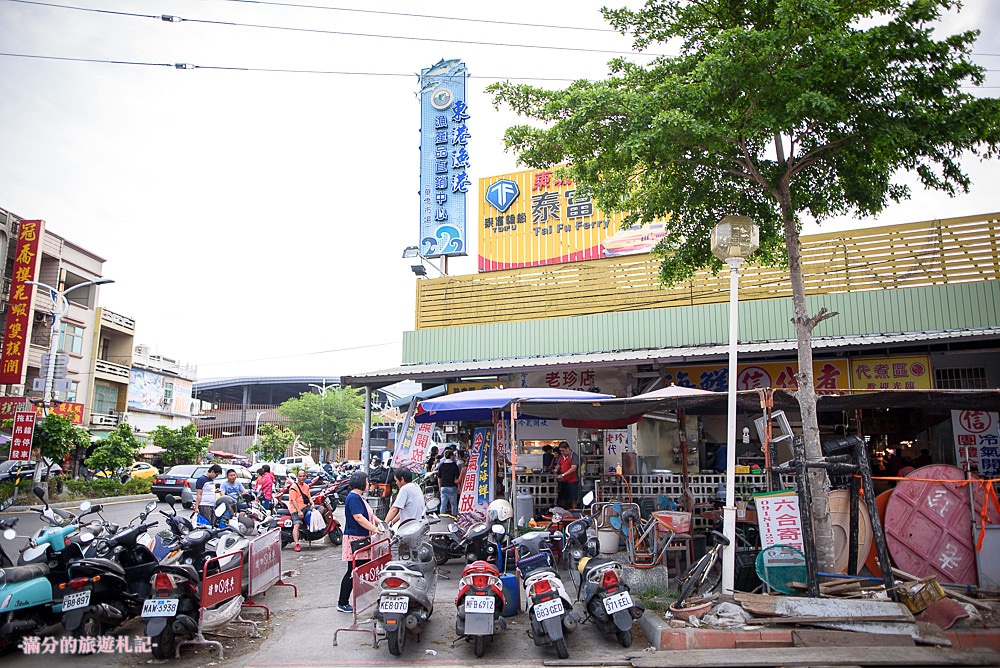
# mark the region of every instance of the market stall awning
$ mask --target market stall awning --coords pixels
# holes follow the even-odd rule
[[[207,452],[209,455],[217,458],[232,459],[237,458],[239,455],[232,453],[221,451],[211,451],[211,450]]]
[[[145,446],[139,450],[139,454],[143,456],[150,456],[162,453],[164,449],[161,447],[151,444]]]
[[[562,405],[600,401],[613,398],[613,395],[549,388],[496,388],[462,392],[422,401],[417,405],[416,423],[455,421],[491,421],[494,411],[507,409],[512,403],[518,403],[530,400],[543,400]],[[521,416],[540,417],[529,411],[521,410]]]

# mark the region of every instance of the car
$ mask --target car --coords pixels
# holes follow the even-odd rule
[[[303,468],[307,470],[314,469],[319,470],[319,467],[312,457],[307,455],[308,456],[300,456],[284,457],[280,459],[278,463],[282,464],[287,470],[297,470]]]
[[[34,475],[36,464],[34,461],[10,460],[0,463],[0,482],[10,481],[18,477],[23,481],[32,479]],[[58,464],[53,462],[42,476],[42,480],[47,480],[50,475],[57,475],[62,473],[62,468]]]
[[[164,473],[156,476],[151,487],[151,492],[161,501],[165,501],[165,496],[169,494],[180,500],[182,505],[186,509],[192,508],[196,497],[195,489],[198,478],[206,473],[211,465],[207,464],[194,464],[190,465],[177,465]],[[224,473],[215,479],[221,483],[225,478],[225,472],[231,469],[237,470],[237,482],[241,482],[248,491],[251,487],[252,473],[243,466],[221,464]]]
[[[129,467],[121,471],[120,476],[121,481],[125,482],[131,478],[153,478],[159,474],[159,470],[146,462],[135,462]],[[93,476],[103,478],[113,477],[114,472],[107,470],[102,471],[97,471]]]

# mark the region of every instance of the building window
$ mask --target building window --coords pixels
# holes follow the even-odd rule
[[[116,411],[118,403],[118,388],[108,384],[96,383],[94,389],[94,396],[92,408],[92,413],[107,414],[111,414]]]
[[[935,368],[935,388],[940,389],[991,389],[987,382],[986,367],[970,367],[968,368]]]
[[[60,341],[59,350],[65,352],[79,355],[83,354],[84,329],[80,327],[67,323],[63,323],[62,335]]]
[[[174,384],[169,381],[165,381],[164,386],[163,398],[164,400],[164,405],[168,405],[172,402],[174,390]]]
[[[77,402],[78,393],[79,389],[79,383],[76,381],[71,381],[70,385],[70,389],[65,394],[66,401],[73,402]]]

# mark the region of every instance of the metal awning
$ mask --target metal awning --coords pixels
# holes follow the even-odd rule
[[[605,367],[626,364],[684,364],[696,359],[700,362],[712,358],[725,359],[728,353],[728,345],[712,345],[667,348],[486,360],[473,360],[405,365],[372,372],[341,376],[341,382],[346,385],[380,387],[404,380],[433,382],[453,378],[483,375],[503,375],[526,371],[538,371],[572,366]],[[813,339],[813,350],[850,349],[877,346],[965,340],[987,337],[1000,337],[1000,328],[985,328],[928,332],[919,332],[833,337],[818,337]],[[798,349],[796,340],[741,343],[738,347],[738,355],[759,359],[761,355],[775,353],[793,353]]]

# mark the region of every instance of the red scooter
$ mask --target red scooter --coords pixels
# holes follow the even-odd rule
[[[506,623],[501,615],[505,605],[503,590],[497,567],[487,561],[479,560],[467,565],[461,575],[456,603],[457,609],[456,632],[460,639],[473,640],[475,657],[482,657],[485,652],[485,645],[487,636],[492,641],[494,635],[502,632],[506,627]]]

